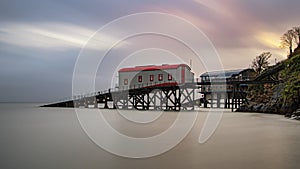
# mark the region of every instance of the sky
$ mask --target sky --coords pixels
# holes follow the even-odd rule
[[[72,79],[77,58],[85,45],[95,32],[112,21],[130,14],[149,12],[159,12],[174,15],[184,19],[193,24],[206,35],[215,48],[221,59],[224,69],[233,69],[248,68],[254,57],[265,51],[270,51],[273,55],[269,62],[273,63],[286,58],[287,50],[279,48],[281,35],[291,28],[300,25],[300,21],[298,16],[299,0],[184,0],[150,0],[146,1],[140,0],[85,0],[43,0],[39,1],[33,0],[0,0],[0,102],[53,102],[72,95]],[[188,55],[186,49],[170,38],[152,35],[145,35],[141,37],[132,37],[117,45],[107,56],[105,64],[98,69],[96,84],[107,83],[98,88],[103,89],[115,79],[117,70],[123,66],[134,66],[144,64],[162,64],[168,62],[173,63],[181,61],[166,49],[177,49],[177,55]],[[91,50],[108,50],[107,43],[115,40],[114,34],[101,34],[99,41]],[[205,72],[204,65],[193,60],[192,68],[197,76]],[[121,63],[115,64],[118,55],[131,56]],[[186,56],[182,61],[188,64],[190,59]],[[146,25],[149,21],[145,20],[140,25]],[[158,25],[147,25],[155,28]],[[155,50],[146,50],[147,47]],[[112,71],[106,74],[106,70]],[[120,26],[119,30],[125,29]]]

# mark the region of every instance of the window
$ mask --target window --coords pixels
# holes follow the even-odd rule
[[[161,81],[163,80],[163,74],[159,74],[158,76],[158,80]]]
[[[142,76],[138,76],[138,82],[142,82]]]
[[[170,82],[173,78],[171,74],[168,74],[168,79]]]
[[[154,75],[150,75],[150,81],[154,81]]]
[[[124,85],[128,85],[128,79],[124,79]]]

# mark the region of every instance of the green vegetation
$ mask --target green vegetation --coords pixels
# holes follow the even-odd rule
[[[295,54],[297,55],[294,55],[289,59],[284,62],[285,66],[285,68],[281,73],[283,81],[284,79],[285,86],[284,91],[282,96],[284,101],[284,104],[291,105],[299,100],[300,90],[300,56],[299,54]]]

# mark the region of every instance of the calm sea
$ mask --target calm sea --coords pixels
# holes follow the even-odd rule
[[[205,118],[207,114],[206,110],[201,110],[195,125],[191,131],[183,141],[171,150],[163,154],[151,158],[139,159],[132,159],[120,157],[107,152],[98,147],[86,134],[82,129],[78,121],[74,109],[54,108],[40,108],[38,104],[12,104],[2,103],[0,107],[0,169],[101,169],[158,169],[162,168],[175,169],[198,169],[202,168],[207,169],[217,169],[219,168],[230,169],[293,169],[300,168],[300,122],[286,119],[282,116],[252,113],[233,113],[226,111],[223,116],[221,122],[213,136],[205,144],[198,144],[198,138]],[[145,123],[140,127],[135,127],[121,117],[119,117],[111,110],[106,110],[107,118],[111,121],[114,128],[122,133],[137,137],[142,137],[154,135],[162,131],[172,124],[176,116],[176,112],[165,112],[164,115],[149,127]]]

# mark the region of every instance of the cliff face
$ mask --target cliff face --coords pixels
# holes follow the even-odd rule
[[[293,55],[288,59],[278,64],[285,67],[272,75],[272,77],[281,80],[281,83],[277,84],[253,85],[249,86],[247,98],[249,102],[249,104],[244,105],[240,107],[237,111],[242,112],[255,112],[270,113],[283,114],[287,116],[291,116],[293,112],[300,108],[300,50],[296,49]],[[268,69],[264,71],[269,71]]]

